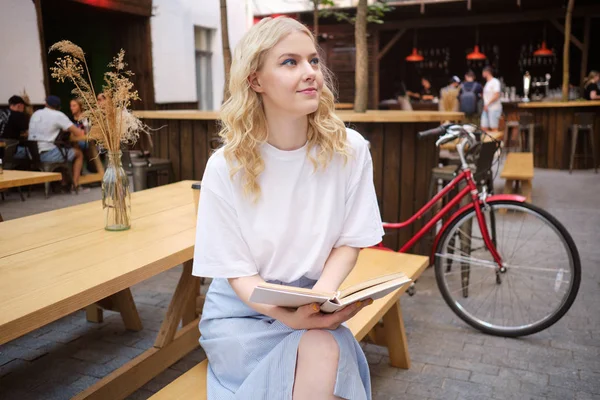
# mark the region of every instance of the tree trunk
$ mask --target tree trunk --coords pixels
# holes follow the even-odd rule
[[[563,74],[562,97],[562,101],[568,101],[569,87],[569,57],[570,43],[572,20],[572,14],[575,0],[569,0],[567,8],[565,23],[564,41],[563,58]]]
[[[224,84],[223,101],[227,100],[229,96],[229,92],[228,88],[229,84],[230,70],[232,59],[229,41],[228,28],[227,8],[227,4],[226,0],[220,0],[221,33],[222,39],[222,44],[224,63],[225,82]]]
[[[367,35],[367,0],[359,0],[357,11],[355,27],[356,61],[355,90],[354,111],[362,113],[366,112],[368,101],[368,58]]]
[[[313,0],[313,33],[315,37],[316,40],[318,40],[319,30],[319,1],[321,0]]]

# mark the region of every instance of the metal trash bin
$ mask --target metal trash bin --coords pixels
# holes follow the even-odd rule
[[[140,152],[132,151],[123,151],[123,167],[128,174],[132,178],[133,186],[133,191],[139,191],[148,188],[147,178],[149,173],[166,173],[168,176],[168,181],[171,182],[172,178],[172,165],[171,160],[152,157],[144,157]]]

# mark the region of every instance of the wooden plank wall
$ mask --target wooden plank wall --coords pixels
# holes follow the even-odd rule
[[[389,222],[405,221],[426,203],[432,168],[437,165],[438,156],[433,139],[419,141],[416,135],[417,131],[436,127],[435,123],[358,123],[348,125],[364,135],[370,142],[374,168],[374,183],[383,220]],[[208,157],[219,145],[216,122],[203,120],[145,120],[151,127],[158,130],[153,133],[154,156],[171,159],[176,180],[201,180]],[[412,236],[424,223],[421,219],[412,226],[399,231],[388,232],[384,240],[385,245],[396,250]],[[431,243],[424,238],[410,252],[429,255]]]
[[[581,112],[595,112],[594,129],[593,133],[596,158],[600,160],[600,111],[597,107],[581,108],[556,108],[540,108],[528,109],[534,116],[536,125],[534,160],[534,165],[539,168],[560,169],[569,169],[569,165],[571,146],[571,137],[570,128],[575,120],[575,114]],[[591,147],[588,133],[579,134],[577,149],[577,155],[574,164],[574,169],[590,169],[594,167],[591,155]],[[589,157],[583,157],[587,149]]]

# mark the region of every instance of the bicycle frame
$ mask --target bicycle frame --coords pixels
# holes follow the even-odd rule
[[[498,253],[494,244],[489,235],[486,222],[482,212],[479,196],[479,192],[473,178],[470,168],[463,168],[459,174],[427,203],[411,217],[406,221],[398,223],[383,223],[384,229],[400,229],[410,225],[419,219],[441,199],[458,185],[462,181],[466,181],[466,186],[456,195],[430,220],[407,242],[402,246],[398,252],[402,253],[406,252],[434,226],[441,219],[466,196],[470,194],[471,198],[471,202],[453,214],[449,221],[442,228],[436,238],[432,252],[433,253],[441,235],[450,223],[461,213],[466,209],[473,207],[475,210],[477,219],[484,242],[489,250],[494,260],[500,269],[502,266],[502,259]],[[524,202],[526,198],[516,195],[502,195],[498,196],[490,196],[487,200],[491,201],[495,199],[513,200],[520,202]],[[376,248],[386,249],[381,242]]]

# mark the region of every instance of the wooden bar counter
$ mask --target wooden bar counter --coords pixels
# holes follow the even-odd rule
[[[533,114],[536,125],[534,159],[534,167],[554,169],[568,169],[569,165],[571,145],[571,136],[569,130],[574,121],[574,117],[576,113],[590,112],[595,114],[594,125],[594,140],[596,156],[600,159],[600,101],[572,101],[568,102],[541,102],[519,103],[517,112],[529,112]],[[590,157],[575,157],[574,169],[590,169],[594,167],[591,156],[589,140],[586,134],[580,134],[577,149],[577,154],[584,154],[586,148]]]
[[[358,113],[343,110],[336,113],[347,125],[361,133],[371,144],[371,150],[374,166],[374,182],[383,219],[390,222],[407,219],[426,202],[431,170],[438,163],[438,152],[433,138],[421,141],[417,137],[417,132],[438,126],[441,122],[449,120],[458,121],[462,120],[464,114],[424,111],[393,111],[373,110],[366,113]],[[157,157],[168,158],[172,161],[176,180],[188,179],[201,180],[208,157],[221,144],[217,135],[218,112],[190,111],[137,111],[136,115],[143,119],[151,128],[158,129],[153,135],[154,153]],[[385,245],[396,249],[410,237],[423,222],[419,221],[416,225],[403,230],[399,233],[390,232],[385,238]],[[428,254],[429,250],[424,243],[420,243],[412,251],[416,253]]]

